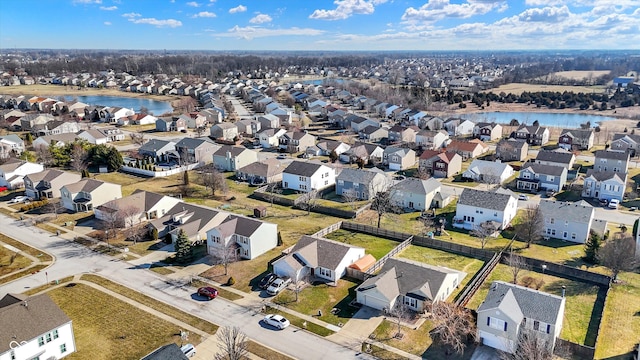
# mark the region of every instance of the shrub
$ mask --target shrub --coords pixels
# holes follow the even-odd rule
[[[227,282],[227,285],[231,286],[235,284],[235,279],[232,277],[230,277]]]
[[[532,277],[530,276],[526,276],[521,279],[521,284],[526,287],[531,288],[533,284],[534,284],[536,280]]]
[[[158,240],[158,230],[154,228],[151,232],[151,236],[153,240]]]
[[[541,278],[540,278],[536,280],[534,286],[535,289],[538,290],[545,284],[544,280]]]

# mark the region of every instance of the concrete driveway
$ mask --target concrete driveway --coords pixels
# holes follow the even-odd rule
[[[470,360],[495,360],[500,358],[498,353],[495,349],[488,346],[477,346]]]

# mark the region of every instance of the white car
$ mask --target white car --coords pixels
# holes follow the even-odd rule
[[[611,209],[617,209],[620,202],[620,201],[616,199],[613,199],[609,201],[608,206]]]
[[[525,201],[529,200],[528,199],[528,196],[524,194],[520,194],[518,197],[518,200]]]
[[[187,344],[181,347],[181,349],[184,355],[190,358],[196,355],[196,349],[194,345],[192,344]]]
[[[25,203],[29,202],[29,197],[25,196],[19,196],[15,197],[8,202],[11,204]]]
[[[282,330],[289,326],[290,324],[289,320],[280,315],[274,314],[270,314],[265,316],[263,320],[265,324],[272,326],[280,330]]]
[[[272,282],[266,290],[269,295],[276,295],[288,285],[291,281],[289,278],[283,279],[285,278],[278,278]]]

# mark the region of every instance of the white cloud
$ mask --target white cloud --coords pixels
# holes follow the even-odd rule
[[[128,18],[133,19],[131,18],[141,17],[141,14],[133,12],[129,13],[122,14],[122,16]]]
[[[318,36],[324,34],[326,31],[309,28],[301,28],[295,27],[283,29],[272,29],[256,26],[240,27],[236,25],[224,33],[212,33],[212,36],[219,37],[228,37],[241,38],[249,40],[256,38],[286,36]],[[206,30],[210,32],[214,30]]]
[[[169,27],[174,28],[182,26],[182,22],[178,20],[172,19],[161,20],[154,18],[143,18],[137,19],[131,18],[128,20],[136,24],[146,24],[153,25],[157,27]]]
[[[566,5],[561,7],[530,8],[518,15],[519,20],[525,22],[556,22],[568,17],[571,13]]]
[[[106,6],[100,6],[100,9],[106,11],[113,11],[118,9],[118,7],[116,6],[104,7]]]
[[[505,11],[506,1],[476,0],[467,0],[466,3],[458,4],[451,4],[449,0],[430,0],[418,9],[411,7],[407,8],[402,16],[402,20],[409,23],[424,22],[436,22],[445,18],[468,18],[477,15],[485,14],[497,8],[500,11]]]
[[[105,21],[103,24],[107,26],[113,25],[112,24],[112,23],[108,21]]]
[[[333,3],[337,5],[336,9],[329,10],[323,9],[317,9],[308,17],[312,19],[323,20],[341,20],[346,19],[355,14],[372,14],[375,10],[375,6],[387,2],[387,0],[335,0]]]
[[[272,21],[272,17],[266,14],[259,14],[249,20],[250,23],[255,24],[259,24],[268,23]]]
[[[247,11],[247,7],[243,5],[238,5],[237,7],[229,9],[229,13],[232,14],[239,13]]]
[[[206,11],[202,11],[192,16],[194,18],[214,18],[218,16],[215,13]]]
[[[199,7],[200,5],[200,4],[194,1],[190,2],[187,2],[186,5],[192,7]]]
[[[101,4],[102,2],[102,0],[73,0],[72,3],[75,4]]]

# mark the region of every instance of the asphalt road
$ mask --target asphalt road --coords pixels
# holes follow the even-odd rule
[[[370,357],[334,343],[305,331],[300,331],[294,327],[279,331],[263,327],[259,321],[262,317],[256,309],[246,308],[220,298],[210,301],[202,301],[192,298],[193,290],[173,281],[166,281],[158,275],[142,267],[133,266],[127,262],[93,252],[85,247],[49,234],[37,228],[22,226],[21,222],[0,215],[0,231],[6,235],[52,254],[56,259],[55,263],[45,271],[32,275],[4,285],[0,289],[0,297],[9,292],[17,293],[45,284],[47,280],[46,273],[51,280],[82,273],[95,273],[137,290],[158,300],[171,304],[176,307],[222,326],[239,326],[248,337],[293,357],[301,359],[353,359],[357,358],[370,359]]]

